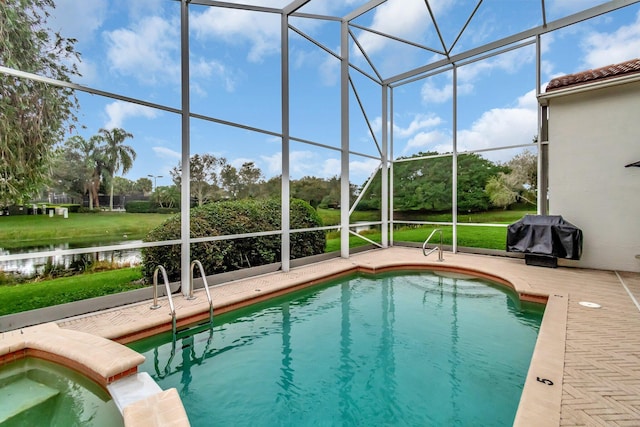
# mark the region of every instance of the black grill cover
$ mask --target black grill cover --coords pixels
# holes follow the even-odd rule
[[[581,258],[582,248],[582,231],[572,224],[566,221],[559,215],[542,216],[538,215],[526,215],[524,218],[508,226],[507,235],[507,252],[516,252],[528,254],[543,255],[577,260]]]

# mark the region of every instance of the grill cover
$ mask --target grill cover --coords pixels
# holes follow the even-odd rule
[[[572,224],[566,221],[559,215],[544,216],[540,215],[526,215],[524,218],[508,226],[507,235],[507,252],[516,252],[528,254],[541,255],[579,260],[582,252],[582,231]]]

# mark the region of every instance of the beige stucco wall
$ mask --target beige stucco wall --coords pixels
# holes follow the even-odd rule
[[[636,258],[640,251],[640,168],[634,167],[624,168],[628,164],[640,160],[640,81],[617,86],[590,90],[586,92],[555,97],[548,100],[549,112],[549,188],[550,214],[560,215],[583,230],[584,236],[583,255],[581,260],[570,264],[582,267],[640,272],[640,259]]]

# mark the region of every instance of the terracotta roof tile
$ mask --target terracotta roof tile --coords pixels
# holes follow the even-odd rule
[[[609,65],[600,68],[562,76],[551,80],[546,88],[547,92],[563,88],[570,86],[588,83],[598,80],[614,78],[622,75],[634,73],[640,73],[640,58],[636,58],[622,63]]]

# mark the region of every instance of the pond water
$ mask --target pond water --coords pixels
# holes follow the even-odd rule
[[[28,277],[40,274],[44,271],[48,263],[66,269],[81,266],[96,261],[109,261],[121,266],[134,265],[138,265],[142,263],[141,249],[125,249],[116,251],[104,251],[81,254],[67,255],[59,255],[44,257],[15,260],[0,262],[0,270],[4,272]],[[0,256],[60,250],[76,249],[78,246],[68,243],[60,243],[60,244],[18,248],[14,249],[8,249],[0,248]],[[98,247],[100,246],[137,243],[141,243],[141,240],[129,240],[125,241],[92,243]]]

